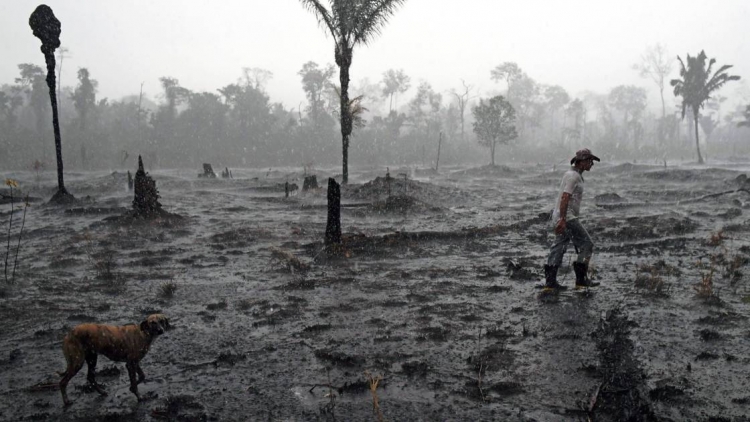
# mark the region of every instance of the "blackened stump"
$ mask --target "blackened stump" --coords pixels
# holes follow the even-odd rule
[[[341,195],[340,190],[340,186],[333,178],[329,178],[328,185],[327,200],[328,198],[328,215],[325,236],[325,244],[328,245],[341,243],[340,201]]]
[[[303,185],[303,191],[306,191],[312,189],[317,189],[319,188],[317,180],[317,178],[314,174],[309,176],[305,176],[304,178]]]
[[[133,190],[134,186],[134,181],[131,173],[128,169],[127,174],[128,190]]]
[[[203,170],[204,170],[203,174],[199,174],[199,177],[213,178],[217,177],[210,163],[203,163]]]
[[[145,172],[140,154],[137,162],[139,167],[135,175],[134,185],[135,193],[133,203],[133,207],[136,217],[154,217],[160,214],[162,205],[158,202],[159,195],[155,185],[155,181]]]

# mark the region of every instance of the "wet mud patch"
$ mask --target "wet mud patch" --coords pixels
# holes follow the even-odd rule
[[[736,326],[742,322],[746,321],[747,317],[734,312],[724,311],[726,312],[709,311],[709,315],[697,319],[696,323],[703,325],[720,326]]]
[[[600,320],[600,324],[594,335],[599,353],[601,379],[603,380],[589,406],[587,412],[598,421],[626,421],[643,422],[658,421],[647,395],[644,381],[645,376],[634,354],[634,346],[629,337],[632,324],[620,310],[616,308],[607,312],[606,317]]]
[[[423,378],[431,371],[432,367],[429,363],[421,361],[409,361],[401,364],[401,371],[406,377],[413,378]]]
[[[640,216],[627,218],[623,223],[614,226],[610,225],[605,226],[603,225],[595,224],[593,231],[596,231],[598,237],[611,241],[621,242],[626,241],[634,241],[646,239],[655,239],[667,236],[680,236],[695,232],[699,225],[694,220],[671,213],[648,216]]]
[[[661,183],[668,182],[678,182],[682,183],[704,181],[723,181],[731,179],[734,180],[737,176],[737,171],[717,168],[697,169],[680,169],[673,168],[664,170],[648,171],[636,174],[637,177],[656,180]]]
[[[452,331],[448,328],[443,326],[431,326],[427,327],[422,327],[417,329],[416,341],[425,341],[444,342],[448,340]]]
[[[191,422],[204,422],[208,420],[208,415],[205,410],[205,406],[198,401],[195,397],[188,395],[167,396],[162,405],[152,409],[150,416],[157,420]]]
[[[389,387],[378,389],[385,420],[586,420],[591,396],[596,398],[591,420],[618,420],[622,414],[607,413],[603,403],[626,394],[619,385],[593,388],[608,380],[601,374],[612,373],[616,382],[625,376],[595,360],[600,339],[590,336],[602,311],[620,303],[639,326],[630,328],[640,397],[645,397],[662,420],[705,420],[712,415],[742,421],[750,401],[744,389],[750,331],[745,327],[749,298],[742,280],[723,279],[724,267],[732,266],[734,255],[750,256],[750,244],[744,237],[746,193],[690,203],[697,195],[715,193],[724,180],[662,182],[644,177],[597,174],[598,167],[585,179],[595,193],[616,193],[625,201],[685,201],[656,207],[632,208],[623,211],[592,207],[587,193],[586,226],[596,243],[594,265],[602,285],[590,299],[568,290],[553,303],[538,301],[530,280],[541,280],[541,266],[550,237],[547,216],[537,213],[550,207],[561,173],[527,167],[513,182],[497,184],[497,177],[449,177],[444,173],[413,189],[443,191],[428,202],[451,210],[435,214],[412,211],[380,217],[344,212],[342,224],[355,242],[371,247],[329,260],[313,260],[304,244],[320,239],[325,228],[324,190],[299,194],[290,200],[247,195],[242,179],[233,184],[214,183],[200,194],[193,189],[194,170],[187,178],[172,177],[174,191],[166,193],[190,222],[182,228],[164,228],[147,224],[117,227],[100,221],[107,215],[63,215],[63,208],[30,207],[27,218],[28,233],[38,231],[21,250],[33,265],[25,268],[18,286],[7,286],[8,297],[0,300],[0,317],[11,322],[0,337],[0,366],[10,381],[32,386],[40,380],[52,380],[52,371],[62,369],[59,342],[73,325],[87,318],[106,323],[136,321],[147,308],[162,307],[182,327],[154,345],[146,358],[146,375],[155,377],[142,387],[149,401],[136,407],[122,363],[107,381],[119,394],[99,403],[95,394],[81,395],[73,408],[63,412],[58,391],[8,391],[0,396],[1,420],[161,420],[150,411],[167,408],[165,397],[188,395],[205,408],[181,408],[164,420],[205,415],[216,420],[333,420],[319,409],[328,388],[307,393],[312,383],[326,383],[323,367],[331,367],[333,392],[347,383],[353,386],[350,397],[336,395],[336,420],[373,420],[371,396],[362,380],[362,370],[376,368],[388,378]],[[90,232],[95,248],[115,250],[119,266],[114,269],[126,278],[117,297],[107,294],[106,281],[97,278],[83,233]],[[707,270],[692,264],[700,258],[715,257],[715,289],[720,290],[725,307],[703,306],[692,287]],[[634,275],[654,273],[673,284],[669,298],[646,298],[636,289]],[[270,264],[272,248],[283,248],[311,267],[306,273],[292,272],[286,264]],[[662,234],[654,214],[681,220],[686,217],[698,224],[692,232],[676,235],[666,231],[678,225],[670,222]],[[629,224],[628,217],[645,221],[645,229],[657,227],[657,233],[643,239],[640,233],[624,234],[633,240],[615,239],[616,230]],[[171,300],[159,297],[159,281],[178,274],[180,287]],[[268,231],[245,233],[252,242],[211,236],[227,234],[236,226]],[[722,226],[728,228],[722,246],[711,246],[705,242]],[[114,208],[123,204],[124,188],[118,201],[75,206]],[[744,214],[727,221],[720,214],[741,207]],[[469,357],[484,358],[480,394],[477,361]],[[703,341],[701,330],[709,330],[723,337]],[[209,362],[195,373],[186,362]],[[339,356],[315,356],[315,350],[341,352]],[[72,384],[85,385],[85,368]],[[499,197],[512,201],[513,207],[498,206]],[[573,273],[559,276],[569,287]],[[477,346],[477,328],[483,329],[481,345]],[[226,300],[226,308],[205,308]],[[453,206],[450,191],[461,191]]]
[[[305,336],[313,337],[321,334],[332,329],[332,325],[328,324],[316,324],[308,326],[303,328],[302,333]]]
[[[146,227],[170,229],[179,229],[189,225],[190,219],[181,215],[162,210],[147,218],[138,215],[132,210],[128,210],[122,214],[105,218],[100,222],[116,227]]]
[[[314,351],[314,356],[325,363],[330,365],[349,368],[356,367],[361,367],[365,364],[366,360],[362,355],[351,355],[337,350],[329,349],[319,349]]]
[[[113,214],[118,215],[123,214],[128,212],[128,209],[123,207],[110,208],[108,207],[88,207],[86,208],[70,208],[65,210],[63,214],[70,216],[97,215],[108,215]]]
[[[368,209],[369,213],[386,214],[427,213],[435,213],[445,211],[441,207],[429,204],[413,197],[402,195],[388,196],[385,200],[380,200],[373,203]]]

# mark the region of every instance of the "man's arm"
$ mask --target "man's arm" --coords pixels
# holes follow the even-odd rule
[[[564,233],[566,228],[566,218],[568,207],[569,201],[572,194],[563,191],[560,203],[560,219],[557,224],[555,228],[555,233],[560,234]]]

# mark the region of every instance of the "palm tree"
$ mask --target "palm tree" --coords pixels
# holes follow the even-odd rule
[[[724,65],[711,75],[712,68],[716,60],[711,58],[706,68],[707,55],[702,50],[698,56],[692,57],[686,54],[687,66],[678,55],[680,66],[680,79],[673,79],[670,83],[674,88],[674,96],[682,96],[682,119],[685,117],[686,108],[690,107],[693,112],[698,163],[703,164],[703,159],[700,152],[699,143],[699,118],[700,110],[713,92],[719,89],[727,82],[741,79],[735,75],[730,76],[726,72],[733,65]]]
[[[330,9],[323,5],[321,0],[300,0],[302,4],[316,15],[321,26],[331,34],[335,43],[335,61],[339,68],[340,92],[340,117],[342,140],[343,164],[342,184],[346,184],[348,180],[348,153],[349,139],[353,126],[353,117],[351,113],[352,102],[348,98],[349,76],[349,70],[352,63],[353,50],[356,45],[369,43],[381,30],[398,7],[407,0],[329,0]]]

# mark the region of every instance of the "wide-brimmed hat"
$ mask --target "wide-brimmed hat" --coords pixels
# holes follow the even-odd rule
[[[572,165],[576,163],[577,161],[581,161],[589,159],[591,159],[595,161],[600,161],[600,159],[591,152],[587,147],[576,152],[575,156],[571,159],[570,164]]]

